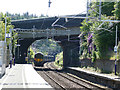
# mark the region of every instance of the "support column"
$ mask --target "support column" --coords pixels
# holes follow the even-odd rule
[[[74,42],[70,41],[62,41],[61,43],[63,50],[63,67],[73,66],[77,66],[79,63],[79,41]]]

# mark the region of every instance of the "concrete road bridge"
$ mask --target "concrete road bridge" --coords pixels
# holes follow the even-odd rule
[[[63,51],[63,65],[64,67],[69,66],[76,66],[79,61],[79,40],[78,36],[80,33],[80,29],[81,23],[83,20],[84,19],[76,18],[67,18],[51,17],[47,17],[49,18],[32,19],[28,20],[24,20],[12,21],[12,24],[16,27],[14,28],[18,34],[18,44],[20,44],[20,47],[17,47],[16,50],[16,56],[15,54],[16,63],[20,63],[22,64],[27,62],[25,62],[25,58],[27,55],[27,51],[29,47],[34,41],[42,39],[48,39],[52,38],[53,39],[62,47]],[[74,52],[73,54],[71,53]],[[82,14],[81,16],[83,16]]]

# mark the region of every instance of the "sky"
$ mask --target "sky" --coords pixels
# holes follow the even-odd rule
[[[52,4],[51,2],[51,6],[52,7],[48,8],[48,1],[50,0],[1,0],[0,3],[1,3],[0,6],[0,12],[6,13],[4,12],[14,13],[18,13],[22,14],[26,12],[29,12],[31,14],[35,14],[39,16],[42,14],[50,16],[54,16],[69,15],[78,14],[82,12],[85,12],[86,10],[86,0],[51,0]]]

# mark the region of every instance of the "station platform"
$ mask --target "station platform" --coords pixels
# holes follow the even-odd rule
[[[82,69],[78,67],[68,67],[67,69],[69,72],[74,74],[80,77],[81,78],[91,81],[91,82],[100,84],[104,86],[105,86],[118,90],[120,90],[120,76],[118,76],[111,74],[100,73],[92,71]]]
[[[92,71],[81,69],[82,68],[69,67],[70,69],[74,69],[80,71],[85,72],[89,74],[94,74],[92,75],[100,76],[106,78],[112,79],[113,80],[120,81],[120,76],[118,76],[111,74],[99,73]]]
[[[0,78],[0,90],[7,90],[8,87],[9,89],[12,88],[11,90],[15,89],[14,88],[18,90],[18,89],[21,90],[21,89],[24,90],[33,90],[33,88],[36,90],[37,88],[37,90],[41,89],[39,90],[43,89],[42,90],[49,88],[47,89],[54,90],[39,74],[35,71],[31,64],[17,64],[14,66],[12,66],[12,68],[7,67],[6,70],[6,72],[4,76]]]

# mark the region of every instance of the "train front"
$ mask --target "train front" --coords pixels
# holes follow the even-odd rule
[[[34,65],[37,66],[43,66],[44,62],[43,59],[44,55],[41,53],[37,53],[36,55],[35,53],[34,60]]]

